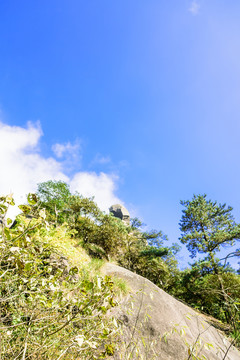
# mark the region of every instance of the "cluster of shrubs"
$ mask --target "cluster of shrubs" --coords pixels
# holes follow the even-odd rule
[[[39,184],[37,195],[29,194],[27,204],[19,206],[21,214],[17,216],[14,222],[6,217],[8,208],[15,204],[12,196],[0,197],[1,222],[0,227],[0,333],[1,337],[0,356],[3,359],[101,359],[113,354],[117,347],[120,327],[116,320],[106,314],[115,304],[115,292],[112,279],[101,276],[95,272],[89,273],[80,258],[76,262],[76,255],[66,251],[67,244],[73,248],[75,253],[80,249],[87,252],[91,258],[115,261],[120,265],[147,278],[166,291],[197,309],[215,317],[225,324],[222,328],[232,334],[237,345],[240,339],[239,317],[240,289],[239,275],[228,265],[222,265],[215,255],[216,250],[226,241],[233,241],[240,233],[240,227],[233,222],[229,209],[206,200],[205,196],[194,197],[193,202],[185,202],[186,209],[181,220],[182,242],[186,244],[194,257],[198,251],[207,255],[204,259],[199,260],[186,269],[180,271],[176,257],[180,247],[177,243],[167,247],[167,236],[160,231],[143,231],[144,226],[139,219],[132,219],[129,225],[124,224],[121,220],[101,211],[92,198],[85,198],[77,193],[72,195],[67,184],[60,181],[50,181]],[[207,233],[204,229],[210,224],[212,218],[216,229]],[[202,224],[203,218],[208,224],[194,230],[194,225]],[[65,243],[65,247],[60,248],[60,237]],[[212,213],[209,218],[203,214],[209,214],[212,206]]]

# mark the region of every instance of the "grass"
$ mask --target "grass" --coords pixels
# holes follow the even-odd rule
[[[73,238],[70,231],[63,225],[51,230],[49,235],[44,239],[60,253],[68,259],[72,266],[76,266],[80,268],[84,268],[91,262],[91,258],[87,253],[82,247],[78,245],[77,239]]]
[[[102,276],[101,269],[107,261],[102,259],[91,258],[87,253],[85,249],[79,244],[79,240],[72,237],[71,232],[63,225],[58,227],[51,230],[49,234],[45,237],[45,241],[56,250],[60,254],[68,259],[72,266],[77,266],[81,270],[84,277],[89,279],[93,278],[97,275]],[[113,277],[112,280],[114,285],[114,289],[117,295],[121,294],[126,295],[130,290],[130,289],[126,282],[122,279]]]
[[[116,290],[117,295],[123,294],[124,295],[128,294],[130,290],[130,288],[126,281],[122,279],[115,277],[113,279],[114,287]]]

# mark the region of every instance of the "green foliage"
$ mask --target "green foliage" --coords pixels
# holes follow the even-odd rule
[[[180,201],[185,207],[180,223],[180,230],[182,231],[181,242],[187,245],[192,257],[196,257],[197,253],[205,254],[205,258],[193,264],[191,269],[184,270],[181,275],[181,280],[175,294],[184,300],[189,304],[211,315],[224,322],[229,324],[231,330],[234,334],[236,341],[240,333],[238,304],[240,295],[240,284],[239,275],[234,274],[233,269],[226,264],[222,265],[220,261],[216,258],[216,252],[220,251],[222,246],[235,244],[236,240],[240,240],[240,225],[235,222],[232,213],[232,208],[207,199],[205,195],[194,195],[192,201]]]
[[[144,225],[140,219],[136,217],[131,219],[130,220],[132,230],[140,230],[143,226],[144,228]]]
[[[126,228],[122,223],[122,222],[110,215],[104,214],[98,207],[92,198],[85,198],[77,193],[73,195],[70,192],[68,185],[60,181],[49,181],[38,185],[38,194],[41,206],[44,206],[47,211],[47,220],[56,225],[67,222],[71,229],[75,231],[75,235],[79,238],[80,242],[89,252],[93,256],[101,258],[113,256],[116,252],[122,246],[127,233]]]
[[[140,252],[140,256],[142,256],[146,257],[150,260],[154,258],[162,257],[168,254],[168,249],[166,248],[159,249],[152,246],[146,246],[146,248]]]
[[[180,240],[183,244],[187,244],[187,247],[190,252],[192,257],[196,256],[197,252],[207,254],[214,254],[220,250],[220,246],[226,244],[233,245],[235,240],[240,238],[240,225],[235,223],[232,213],[232,207],[226,207],[226,204],[218,204],[207,199],[206,194],[203,195],[194,195],[192,201],[181,201],[181,204],[185,207],[180,223],[180,229],[182,233]]]
[[[58,229],[50,229],[43,212],[39,216],[35,215],[36,198],[32,195],[28,197],[29,204],[25,208],[21,206],[22,210],[28,209],[26,218],[25,211],[18,217],[15,226],[8,228],[6,214],[9,205],[14,203],[10,197],[1,197],[0,202],[3,216],[2,227],[0,231],[0,332],[1,340],[0,355],[1,359],[13,359],[17,358],[26,359],[96,359],[105,358],[110,350],[115,351],[112,341],[118,329],[116,322],[105,316],[106,312],[115,305],[112,280],[108,277],[94,276],[89,278],[82,269],[74,266],[64,260],[58,250],[51,245],[50,238],[59,234]]]
[[[60,181],[49,181],[38,185],[38,189],[41,205],[44,205],[47,211],[47,219],[52,223],[56,225],[61,224],[64,220],[74,232],[75,236],[79,238],[79,242],[88,252],[91,256],[99,258],[112,258],[118,261],[126,267],[143,275],[146,274],[146,270],[149,266],[155,268],[154,273],[159,269],[166,270],[168,267],[163,259],[173,257],[173,249],[168,248],[163,246],[163,242],[167,240],[167,236],[160,231],[141,232],[140,228],[144,226],[140,220],[136,218],[131,221],[131,228],[124,225],[122,221],[110,215],[104,214],[98,207],[92,198],[85,198],[77,193],[72,196],[67,185]],[[152,280],[156,279],[152,276]]]
[[[168,290],[173,286],[175,282],[174,277],[177,273],[177,262],[175,258],[175,255],[179,248],[175,244],[171,247],[164,246],[164,242],[168,240],[167,236],[160,231],[153,230],[146,232],[139,230],[144,226],[139,219],[136,218],[131,221],[131,228],[127,228],[129,232],[125,242],[124,248],[122,248],[121,257],[118,258],[119,264],[147,278],[163,289]]]
[[[101,216],[102,213],[95,202],[94,202],[93,198],[85,198],[79,194],[77,192],[75,195],[71,195],[70,199],[69,200],[69,211],[71,215],[70,217],[70,221],[76,220],[79,216],[97,219]]]
[[[91,199],[84,198],[78,195],[75,195],[70,198],[69,209],[70,209],[68,221],[71,228],[74,229],[82,244],[89,252],[93,256],[103,258],[114,257],[123,246],[127,235],[127,229],[120,220],[115,218],[111,215],[104,214],[97,206],[95,202]]]
[[[44,244],[43,239],[47,242],[43,247],[47,249],[58,244],[64,252],[74,256],[74,265],[78,264],[75,257],[80,256],[78,251],[83,247],[94,260],[90,261],[83,257],[82,263],[89,262],[88,271],[84,264],[77,274],[82,279],[79,289],[80,294],[84,293],[81,286],[93,286],[88,284],[95,284],[92,289],[96,291],[99,282],[89,274],[93,273],[99,277],[98,270],[104,260],[111,259],[128,269],[146,277],[160,287],[199,310],[215,317],[220,321],[228,324],[228,330],[234,334],[236,340],[240,333],[239,323],[240,286],[239,278],[229,266],[220,262],[216,257],[217,252],[225,245],[233,245],[240,237],[240,225],[236,224],[232,215],[232,208],[207,199],[206,195],[194,195],[192,201],[180,201],[184,208],[182,217],[180,221],[181,236],[180,241],[186,245],[193,258],[200,254],[205,255],[203,259],[197,261],[188,269],[180,272],[175,256],[180,248],[178,244],[167,246],[167,236],[160,231],[142,231],[145,225],[137,218],[131,219],[131,225],[127,226],[120,220],[101,211],[92,198],[84,198],[79,193],[71,194],[68,185],[60,181],[51,181],[39,184],[38,193],[40,200],[41,210],[34,195],[29,196],[27,205],[22,205],[21,210],[25,216],[18,219],[17,224],[11,230],[7,225],[2,227],[2,235],[5,241],[11,241],[14,231],[21,229],[38,244]],[[115,346],[111,342],[104,344],[101,348],[101,356],[110,355]],[[0,212],[4,215],[7,209],[13,202],[10,196],[0,203]],[[106,306],[99,300],[101,306],[93,310],[92,314],[98,311],[102,322]],[[68,281],[68,290],[78,294],[75,282]],[[106,298],[110,297],[112,283],[106,280]],[[27,232],[22,225],[23,219],[26,223],[26,218],[32,218]],[[66,249],[66,240],[71,238],[74,245],[70,248]],[[64,283],[62,272],[58,280],[60,288]],[[126,284],[122,283],[116,286],[126,292]],[[94,324],[95,319],[89,316],[89,324]],[[50,225],[50,230],[45,230],[48,226],[46,219]],[[44,225],[34,227],[39,222]],[[87,289],[88,297],[91,289]],[[82,337],[76,342],[81,343]],[[105,289],[101,284],[101,290]],[[71,274],[72,278],[77,275]],[[109,329],[108,335],[112,334]],[[102,337],[99,332],[98,338]]]
[[[220,284],[218,276],[212,272],[211,262],[199,261],[192,265],[192,267],[181,272],[181,278],[180,283],[175,293],[178,298],[182,299],[192,306],[203,312],[213,316],[221,321],[225,321],[224,310],[224,304],[222,300],[222,294],[220,290]],[[227,292],[229,298],[230,300],[230,293],[236,299],[238,299],[240,295],[239,280],[240,282],[239,276],[233,273],[230,272],[222,274],[223,285]],[[230,291],[231,287],[233,291]]]
[[[61,181],[53,181],[52,180],[38,184],[37,196],[38,196],[41,207],[46,209],[49,215],[49,220],[55,221],[55,222],[60,224],[64,222],[66,218],[66,214],[64,212],[68,207],[69,199],[71,195],[69,187],[65,182]]]

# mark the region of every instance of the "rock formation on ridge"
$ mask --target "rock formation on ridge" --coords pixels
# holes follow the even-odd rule
[[[124,206],[119,204],[114,204],[116,205],[112,205],[109,209],[110,213],[114,214],[112,215],[120,219],[127,225],[131,224],[130,223],[130,216],[128,211]]]

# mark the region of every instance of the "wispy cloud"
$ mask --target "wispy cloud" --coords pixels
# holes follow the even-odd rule
[[[80,169],[81,167],[82,160],[81,147],[81,142],[78,138],[74,143],[68,142],[62,144],[60,143],[54,144],[52,147],[53,152],[58,160],[62,162],[61,163],[66,170],[67,174],[72,174],[76,169]]]
[[[52,148],[53,151],[57,158],[62,158],[65,156],[69,155],[75,157],[77,157],[79,153],[80,149],[80,141],[76,141],[73,145],[71,142],[69,142],[62,144],[58,143],[53,145]]]
[[[98,164],[102,165],[109,164],[111,163],[111,159],[110,156],[104,156],[98,153],[93,160],[90,165],[91,166]]]
[[[78,152],[80,147],[79,143],[54,144],[53,148],[56,158],[52,157],[44,157],[39,150],[39,140],[43,134],[39,123],[36,125],[28,123],[26,128],[15,126],[10,126],[0,121],[0,161],[1,165],[0,188],[0,193],[4,195],[13,192],[17,203],[25,201],[25,195],[29,192],[35,192],[38,183],[49,180],[62,180],[68,183],[73,191],[77,191],[84,196],[90,197],[94,196],[97,203],[102,210],[107,211],[112,204],[121,202],[115,194],[118,178],[114,175],[101,172],[100,173],[80,171],[73,173],[71,176],[67,175],[68,171],[65,159],[61,160],[66,153],[74,155]]]
[[[194,15],[197,15],[199,13],[200,9],[200,5],[198,1],[194,0],[195,1],[192,1],[190,6],[188,10]]]

